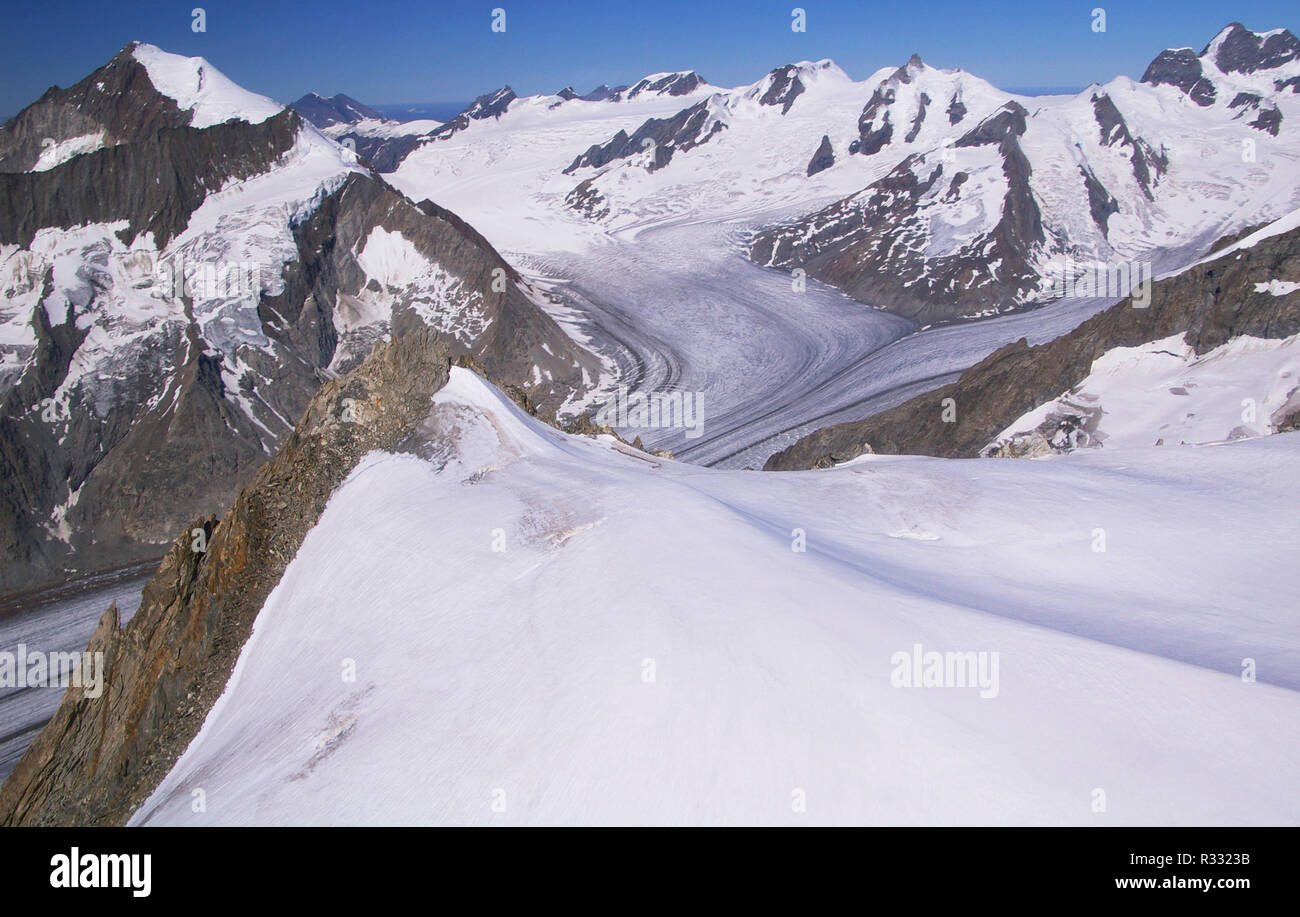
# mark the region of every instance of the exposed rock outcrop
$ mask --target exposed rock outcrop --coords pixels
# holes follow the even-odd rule
[[[235,120],[207,128],[166,127],[147,139],[116,145],[81,155],[42,172],[0,173],[0,242],[29,246],[38,229],[128,220],[129,226],[118,235],[128,244],[145,232],[152,233],[157,247],[163,247],[188,224],[189,218],[211,192],[219,190],[229,181],[263,173],[293,146],[301,125],[298,115],[287,110],[257,125]]]
[[[795,65],[786,65],[770,72],[767,78],[768,84],[765,90],[758,99],[759,104],[767,106],[780,106],[783,115],[788,112],[798,97],[805,92],[806,88],[799,76],[799,67]]]
[[[423,330],[381,346],[354,371],[323,386],[274,458],[261,467],[219,522],[214,516],[194,521],[175,542],[145,590],[139,611],[125,627],[119,626],[115,607],[104,614],[87,649],[104,653],[105,689],[96,699],[70,687],[53,718],[29,748],[0,791],[0,825],[99,825],[124,823],[186,748],[223,690],[257,614],[333,493],[363,455],[373,450],[401,450],[430,409],[430,397],[448,381],[449,355],[434,332]]]
[[[617,160],[648,153],[653,154],[647,169],[654,171],[668,165],[675,152],[685,152],[708,141],[726,126],[725,122],[714,112],[706,99],[666,119],[652,118],[647,120],[630,135],[620,129],[607,143],[593,145],[563,170],[566,175],[585,167],[600,168]]]
[[[823,135],[822,140],[809,163],[807,169],[807,175],[811,177],[833,166],[835,162],[835,155],[828,135]]]
[[[1262,34],[1249,31],[1240,22],[1233,22],[1223,30],[1198,54],[1192,48],[1170,49],[1161,52],[1148,67],[1142,78],[1146,84],[1175,86],[1201,107],[1213,105],[1219,97],[1219,90],[1212,77],[1216,70],[1220,74],[1250,74],[1284,65],[1300,59],[1300,40],[1285,28]],[[1205,63],[1213,64],[1208,70]],[[1279,81],[1278,90],[1284,85]]]
[[[1095,93],[1092,99],[1095,118],[1099,126],[1101,143],[1105,146],[1117,146],[1121,148],[1128,148],[1130,161],[1135,178],[1148,200],[1153,199],[1152,188],[1168,169],[1168,158],[1163,149],[1156,151],[1145,141],[1132,135],[1124,118],[1109,95]]]
[[[1222,72],[1250,74],[1263,69],[1271,69],[1300,59],[1300,39],[1285,28],[1261,35],[1251,31],[1238,22],[1233,22],[1201,53],[1206,54],[1217,44],[1214,55],[1214,63]]]
[[[103,135],[98,146],[106,147],[149,140],[164,130],[190,126],[192,112],[179,108],[175,100],[158,92],[149,78],[147,68],[133,55],[137,44],[132,42],[116,54],[108,63],[69,88],[51,87],[37,100],[0,127],[0,172],[19,173],[33,169],[47,146],[98,133]]]
[[[1177,87],[1197,104],[1203,107],[1214,104],[1217,97],[1217,91],[1214,85],[1204,74],[1200,59],[1191,48],[1164,51],[1153,60],[1144,73],[1141,82],[1157,85],[1169,85]]]

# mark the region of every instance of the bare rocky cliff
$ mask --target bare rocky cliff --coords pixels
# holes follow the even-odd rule
[[[145,799],[192,740],[227,681],[259,610],[334,492],[363,455],[373,450],[401,450],[429,410],[431,397],[447,382],[450,360],[446,346],[427,328],[380,347],[347,376],[325,383],[273,459],[261,467],[222,518],[198,518],[176,540],[144,592],[140,610],[124,628],[119,626],[115,607],[107,610],[90,642],[89,652],[103,652],[106,687],[95,699],[76,687],[69,688],[58,710],[0,790],[0,825],[119,825]]]

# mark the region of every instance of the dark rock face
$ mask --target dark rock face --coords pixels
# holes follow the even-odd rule
[[[324,98],[315,93],[308,93],[289,106],[306,120],[321,129],[338,124],[354,124],[363,120],[385,120],[381,113],[341,93],[329,98]]]
[[[483,312],[487,329],[469,340],[445,333],[443,345],[452,356],[472,355],[496,381],[524,389],[546,414],[554,412],[570,394],[581,388],[581,367],[595,368],[590,356],[576,347],[549,317],[532,303],[519,287],[519,276],[485,238],[453,213],[427,200],[415,205],[381,180],[354,173],[310,218],[295,229],[300,258],[286,269],[286,290],[278,296],[264,298],[262,309],[269,322],[299,321],[302,308],[345,301],[360,296],[368,281],[352,252],[359,251],[374,228],[397,233],[473,293]],[[391,287],[383,292],[392,299],[391,330],[400,335],[423,326],[418,314],[420,293]],[[371,343],[363,334],[354,345],[336,334],[334,348],[326,338],[308,345],[338,369],[346,369],[368,350]],[[550,376],[552,381],[537,383],[532,380],[534,364]]]
[[[1023,135],[1026,128],[1027,111],[1016,102],[1009,102],[991,116],[958,140],[956,145],[960,147],[969,147],[989,145],[1004,145]]]
[[[88,698],[80,688],[69,688],[55,714],[0,790],[0,825],[120,825],[141,804],[191,742],[224,687],[260,609],[333,493],[364,454],[377,449],[401,451],[430,410],[430,398],[447,382],[450,360],[434,333],[425,330],[381,347],[351,374],[324,384],[274,458],[262,466],[220,521],[213,517],[196,519],[174,543],[145,591],[139,611],[125,628],[119,626],[116,607],[107,610],[90,641],[88,651],[104,653],[107,682],[100,698]],[[206,550],[197,553],[193,531],[202,530]]]
[[[923,92],[920,97],[920,105],[916,115],[907,135],[905,137],[905,142],[910,143],[914,141],[918,135],[924,122],[926,116],[926,112],[931,100],[928,94]]]
[[[490,118],[499,118],[517,97],[513,90],[507,85],[495,91],[476,98],[458,117],[470,120],[484,120]]]
[[[1106,146],[1128,147],[1130,151],[1130,160],[1135,177],[1148,200],[1153,199],[1152,188],[1168,170],[1168,159],[1163,149],[1156,151],[1146,141],[1131,134],[1124,118],[1108,94],[1099,94],[1092,97],[1094,115],[1099,127],[1101,143]]]
[[[1196,104],[1205,107],[1213,104],[1218,93],[1211,81],[1205,77],[1201,61],[1192,49],[1165,50],[1154,59],[1145,72],[1141,81],[1152,85],[1173,85],[1188,95]]]
[[[393,137],[377,137],[351,132],[338,135],[339,142],[344,143],[349,142],[359,157],[366,161],[375,171],[382,173],[393,173],[411,152],[418,148],[426,139],[423,135],[408,135]]]
[[[1262,109],[1256,119],[1249,123],[1251,127],[1268,133],[1275,137],[1278,135],[1282,121],[1282,114],[1279,108],[1273,107]]]
[[[1274,88],[1279,92],[1289,87],[1293,93],[1300,93],[1300,75],[1283,80],[1274,80]]]
[[[659,95],[676,96],[688,95],[706,83],[694,70],[663,75],[654,79],[646,78],[638,82],[626,93],[626,98],[634,98],[643,93],[651,93]]]
[[[1228,105],[1230,109],[1243,108],[1242,115],[1251,111],[1259,112],[1254,121],[1249,122],[1250,126],[1256,129],[1268,132],[1273,136],[1277,136],[1283,119],[1281,111],[1270,101],[1266,101],[1259,93],[1247,92],[1239,92]]]
[[[964,119],[967,112],[967,108],[955,93],[946,110],[949,120],[950,125],[955,125]]]
[[[919,54],[913,53],[906,64],[898,68],[891,77],[892,79],[905,84],[912,83],[914,72],[922,68],[924,64]]]
[[[580,98],[572,86],[561,89],[556,95],[560,98],[566,101],[570,101]]]
[[[1198,55],[1190,48],[1164,50],[1148,67],[1141,81],[1154,85],[1174,85],[1200,106],[1209,106],[1215,102],[1218,90],[1206,73],[1203,63],[1217,42],[1212,62],[1220,72],[1247,74],[1275,68],[1300,59],[1300,40],[1285,28],[1267,36],[1252,32],[1235,21]],[[1275,87],[1279,91],[1289,85],[1295,86],[1295,77],[1288,80],[1275,80]],[[1233,99],[1232,107],[1236,107],[1240,97]]]
[[[798,76],[799,70],[793,64],[772,70],[769,75],[770,83],[767,89],[758,100],[761,105],[770,106],[781,106],[783,115],[787,113],[797,97],[805,92],[806,88]]]
[[[835,161],[834,152],[828,136],[824,134],[821,142],[809,163],[807,169],[807,175],[810,177],[831,167]]]
[[[0,241],[28,246],[37,230],[44,227],[67,228],[93,222],[130,221],[121,238],[128,244],[144,232],[152,232],[160,249],[182,230],[209,193],[219,190],[226,182],[263,173],[292,147],[302,123],[294,112],[287,110],[257,125],[233,120],[204,129],[185,127],[163,128],[147,139],[117,145],[79,156],[43,172],[0,173]],[[123,176],[138,176],[138,180],[123,180]]]
[[[131,43],[116,54],[108,63],[68,89],[52,87],[38,100],[0,127],[0,172],[19,173],[29,170],[37,163],[47,138],[57,143],[99,132],[104,132],[103,147],[148,140],[164,129],[187,127],[193,113],[179,109],[174,100],[158,92],[149,79],[147,69],[132,55],[137,43]]]
[[[712,115],[706,99],[666,119],[648,119],[630,136],[624,131],[620,131],[604,144],[593,145],[575,159],[563,172],[568,175],[583,167],[600,168],[616,160],[642,154],[653,149],[654,157],[649,166],[651,172],[668,165],[675,152],[685,152],[708,141],[727,125]]]
[[[390,173],[396,170],[410,153],[426,143],[448,138],[468,128],[474,121],[499,118],[517,97],[509,85],[479,97],[457,116],[426,134],[378,138],[355,133],[347,133],[340,136],[340,140],[350,140],[359,156],[363,157],[377,172]]]
[[[1136,346],[1181,333],[1198,354],[1204,354],[1242,334],[1278,340],[1300,332],[1300,292],[1278,297],[1255,289],[1255,284],[1278,278],[1300,278],[1300,230],[1294,230],[1152,285],[1150,306],[1136,309],[1129,298],[1081,324],[1073,331],[1046,344],[1031,347],[1023,340],[1003,347],[963,373],[957,381],[868,418],[818,430],[767,461],[766,470],[790,470],[830,466],[872,450],[876,453],[974,457],[1014,420],[1078,385],[1090,373],[1093,361],[1112,348]],[[956,402],[956,421],[944,423],[942,401],[950,397]]]
[[[858,120],[859,138],[850,143],[849,154],[873,155],[881,150],[892,138],[893,129],[890,119],[890,113],[887,109],[896,99],[895,89],[887,87],[881,87],[876,89]],[[879,117],[880,125],[875,124]]]
[[[1094,94],[1092,98],[1094,115],[1100,130],[1100,142],[1106,146],[1131,144],[1132,138],[1124,118],[1108,94]]]
[[[474,100],[466,109],[450,121],[435,129],[429,136],[433,139],[445,139],[467,128],[473,121],[499,118],[517,97],[513,90],[508,85],[491,93],[483,95]]]
[[[849,154],[875,155],[892,141],[894,128],[890,108],[896,100],[898,86],[911,84],[924,65],[919,56],[913,54],[909,61],[878,86],[859,117],[858,123],[859,137],[849,145]],[[920,108],[911,125],[905,140],[910,143],[918,135],[931,100],[927,94],[922,93]],[[964,117],[966,110],[955,94],[949,104],[947,112],[951,124],[956,124]]]
[[[1090,211],[1094,221],[1104,234],[1108,234],[1108,221],[1110,216],[1119,212],[1119,205],[1117,200],[1108,192],[1088,166],[1080,165],[1080,172],[1083,178],[1089,201]]]
[[[1266,38],[1247,29],[1241,23],[1235,22],[1228,27],[1227,34],[1220,43],[1214,61],[1218,68],[1225,73],[1253,73],[1259,70],[1270,69],[1300,59],[1300,39],[1287,30],[1283,30]],[[1201,54],[1209,53],[1209,45]]]
[[[942,179],[947,185],[942,200],[957,200],[967,176],[960,173],[945,181],[943,164],[929,164],[922,155],[909,156],[887,176],[856,195],[844,199],[808,217],[763,231],[753,239],[748,256],[757,263],[789,270],[802,266],[809,275],[839,288],[860,301],[879,305],[920,322],[949,321],[982,309],[1017,304],[1036,287],[1037,279],[1030,265],[1031,255],[1045,240],[1039,209],[1029,186],[1030,166],[1018,142],[1026,127],[1027,111],[1012,101],[957,140],[956,147],[997,146],[1008,185],[1001,218],[991,231],[969,242],[952,254],[928,258],[921,253],[929,236],[929,218],[922,204]],[[990,263],[999,263],[996,275],[987,268]]]

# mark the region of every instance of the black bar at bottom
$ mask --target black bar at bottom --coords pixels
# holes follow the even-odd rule
[[[536,904],[610,894],[667,906],[678,888],[765,898],[815,888],[824,893],[843,891],[859,901],[921,895],[927,904],[948,899],[970,903],[973,892],[1002,901],[1069,900],[1103,895],[1148,902],[1193,897],[1229,905],[1254,891],[1294,896],[1295,828],[1198,829],[882,828],[767,832],[739,829],[486,830],[451,832],[445,829],[51,829],[14,829],[3,832],[5,890],[14,904],[29,897],[88,904],[94,897],[129,907],[153,902],[228,905],[289,896],[297,907],[312,902],[337,908],[350,893],[366,898],[402,889],[425,893],[423,900],[451,905],[464,890]]]

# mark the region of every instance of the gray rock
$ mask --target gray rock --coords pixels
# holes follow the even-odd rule
[[[793,65],[787,65],[773,70],[769,73],[770,84],[758,100],[761,105],[770,106],[781,106],[783,115],[787,113],[798,96],[805,92],[806,88],[798,76],[798,68]]]
[[[1188,95],[1196,104],[1205,107],[1213,104],[1217,96],[1217,91],[1212,82],[1205,77],[1201,61],[1192,49],[1164,50],[1154,59],[1145,72],[1141,81],[1152,85],[1173,85]]]
[[[642,154],[650,149],[654,149],[654,157],[648,167],[651,172],[667,166],[676,152],[685,152],[708,141],[727,125],[710,114],[707,101],[701,101],[668,119],[648,119],[630,135],[621,130],[604,144],[594,144],[576,158],[562,173],[569,174],[583,167],[600,168],[616,160]]]
[[[823,171],[834,165],[835,157],[828,135],[823,135],[822,139],[807,167],[807,175],[810,177]]]
[[[1284,29],[1266,38],[1247,29],[1240,22],[1234,22],[1228,27],[1229,31],[1220,44],[1215,57],[1215,65],[1225,73],[1253,73],[1259,70],[1272,69],[1290,62],[1300,59],[1300,40],[1288,30]],[[1206,54],[1210,50],[1208,45],[1202,54]]]

